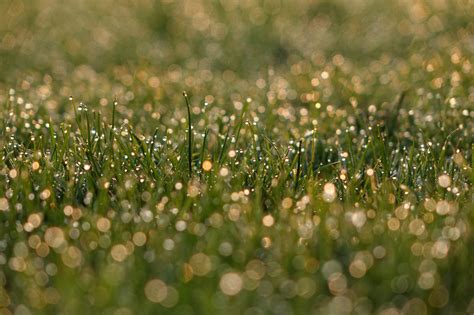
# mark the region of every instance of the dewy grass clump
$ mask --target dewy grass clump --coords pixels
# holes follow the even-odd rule
[[[342,0],[313,2],[249,1],[137,1],[134,5],[112,1],[69,3],[13,0],[0,6],[6,14],[0,25],[0,106],[0,314],[374,314],[462,314],[474,312],[473,242],[474,206],[472,187],[474,179],[474,83],[471,35],[474,28],[473,4],[467,1],[347,2]]]

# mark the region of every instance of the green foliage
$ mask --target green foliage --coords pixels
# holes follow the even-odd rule
[[[472,313],[474,309],[473,199],[474,149],[473,3],[468,1],[173,1],[81,1],[65,4],[59,1],[14,0],[0,3],[4,17],[0,21],[0,96],[0,314],[156,314],[432,314]]]

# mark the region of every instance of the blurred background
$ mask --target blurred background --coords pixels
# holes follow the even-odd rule
[[[185,89],[211,101],[221,96],[223,104],[229,99],[256,95],[263,89],[262,98],[268,97],[269,75],[279,76],[277,84],[291,86],[290,90],[276,98],[294,100],[317,85],[312,79],[324,71],[330,74],[337,70],[338,92],[344,96],[384,93],[392,95],[419,81],[430,81],[439,77],[450,80],[451,72],[470,73],[474,44],[474,0],[397,1],[339,0],[330,1],[232,0],[219,1],[181,0],[94,1],[90,0],[65,1],[53,0],[5,0],[0,2],[0,85],[3,95],[11,88],[24,88],[33,85],[46,85],[40,93],[45,101],[51,96],[50,109],[55,109],[60,100],[55,98],[75,94],[89,101],[118,94],[126,102],[132,101],[133,95],[125,95],[128,90],[150,88],[151,98],[157,100],[169,97]],[[384,92],[368,88],[373,84],[384,84]],[[334,91],[326,91],[322,97],[329,101]],[[433,83],[435,87],[443,85],[439,81]],[[437,75],[439,68],[444,73]]]

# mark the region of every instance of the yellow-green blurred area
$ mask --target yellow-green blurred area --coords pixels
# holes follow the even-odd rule
[[[161,83],[179,87],[161,92],[174,94],[181,89],[195,90],[200,95],[218,93],[226,85],[226,94],[230,90],[243,94],[252,94],[256,80],[267,75],[270,68],[287,80],[296,80],[302,75],[325,69],[340,68],[344,79],[351,83],[368,80],[367,74],[387,76],[381,79],[385,89],[399,91],[424,78],[428,64],[435,71],[451,72],[454,64],[461,64],[473,54],[474,4],[472,0],[394,1],[343,1],[270,1],[237,0],[223,1],[174,1],[170,0],[106,1],[5,0],[0,3],[0,70],[3,89],[21,84],[21,80],[40,81],[48,74],[56,82],[64,82],[68,88],[78,80],[89,80],[99,87],[112,94],[105,82],[120,80],[128,86],[140,80],[153,86]],[[76,88],[75,92],[87,97],[81,90]],[[157,76],[159,80],[147,80],[152,76]],[[471,64],[466,63],[467,71],[471,71]],[[414,80],[403,80],[408,76],[413,76]]]
[[[457,50],[462,54],[472,54],[472,24],[474,4],[470,1],[449,1],[445,0],[425,1],[248,1],[73,1],[66,3],[62,1],[2,1],[2,21],[0,25],[2,33],[2,70],[33,68],[39,70],[47,70],[59,75],[81,64],[88,64],[98,71],[107,69],[114,65],[151,65],[165,67],[174,64],[180,65],[184,70],[202,68],[213,70],[229,70],[241,73],[248,73],[268,65],[291,65],[302,58],[317,64],[318,55],[330,56],[337,52],[350,57],[355,62],[365,64],[385,54],[392,58],[409,58],[413,49],[427,57],[442,57]]]

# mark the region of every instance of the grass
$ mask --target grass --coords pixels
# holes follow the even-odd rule
[[[193,157],[192,150],[193,152],[192,140],[193,136],[192,131],[192,120],[191,115],[190,106],[187,94],[186,92],[182,92],[185,99],[187,108],[188,128],[188,136],[187,134],[188,142],[188,163],[189,175],[190,179],[192,177],[193,169]],[[203,153],[204,151],[204,146],[203,148]],[[202,161],[201,159],[201,163],[202,165]],[[202,142],[205,143],[205,141]]]
[[[278,2],[138,1],[134,4],[86,1],[68,4],[16,0],[0,5],[7,14],[0,26],[0,71],[6,74],[0,80],[0,314],[225,314],[462,314],[474,312],[473,236],[474,126],[474,77],[472,73],[472,2],[386,2]]]

